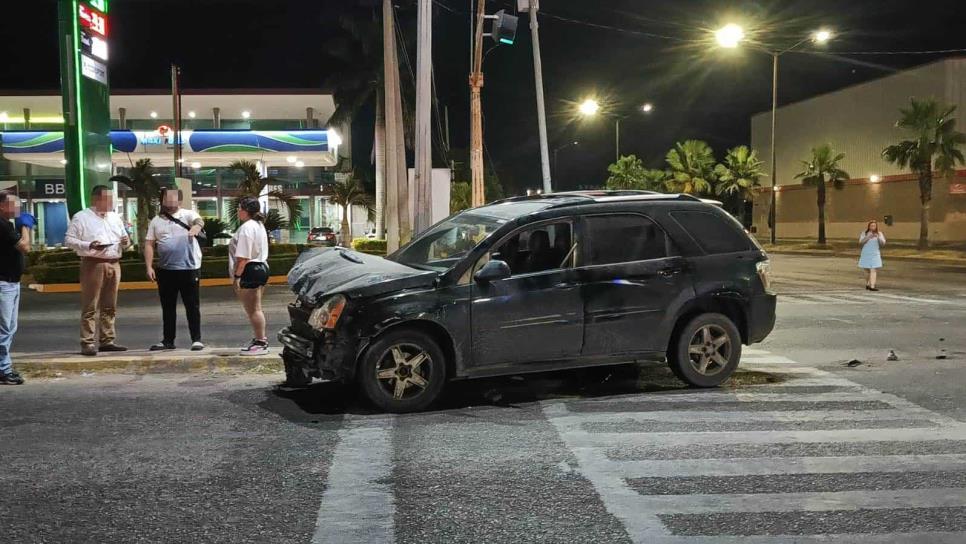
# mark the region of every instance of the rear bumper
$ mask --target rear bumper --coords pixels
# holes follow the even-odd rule
[[[775,326],[777,297],[775,294],[767,293],[753,297],[750,301],[748,315],[748,336],[747,343],[752,344],[760,342],[766,338],[772,331]]]

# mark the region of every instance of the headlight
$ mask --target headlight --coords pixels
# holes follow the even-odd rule
[[[756,262],[756,267],[758,275],[762,283],[763,287],[766,291],[770,288],[770,262],[771,261],[767,260]]]
[[[329,330],[334,329],[341,316],[346,304],[346,298],[342,295],[334,295],[325,300],[322,305],[314,310],[311,314],[308,321],[309,325],[317,330]]]

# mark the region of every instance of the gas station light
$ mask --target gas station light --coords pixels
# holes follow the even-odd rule
[[[196,118],[196,112],[192,111],[189,111],[188,114],[189,118],[193,119]]]
[[[289,164],[293,164],[296,163],[297,159],[297,157],[293,156],[288,156],[286,159],[286,160]]]
[[[299,168],[303,168],[305,165],[303,161],[296,161],[295,163],[295,167]]]
[[[200,169],[202,165],[201,164],[200,162],[192,162],[191,165],[192,168],[196,170]]]
[[[0,122],[5,123],[9,121],[9,116],[7,112],[3,111],[4,112],[0,112]]]
[[[150,114],[149,114],[152,119],[157,119],[158,117],[158,113],[155,111],[151,111]]]
[[[247,110],[243,111],[242,110],[241,114],[244,119],[249,119],[251,115],[251,113]]]

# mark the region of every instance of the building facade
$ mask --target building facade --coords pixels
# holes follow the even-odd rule
[[[285,207],[267,198],[265,203],[288,219],[290,227],[278,235],[282,241],[304,242],[311,227],[327,226],[340,230],[342,210],[324,197],[325,186],[337,180],[339,163],[350,158],[348,127],[325,126],[334,109],[333,96],[315,91],[295,90],[250,91],[198,90],[182,92],[182,175],[191,182],[191,206],[203,216],[227,220],[229,208],[241,179],[240,173],[228,167],[233,161],[254,161],[262,175],[276,180],[275,187],[298,198],[301,210],[299,217],[289,217]],[[63,122],[60,93],[54,92],[24,94],[0,93],[0,189],[15,189],[25,202],[25,208],[39,218],[38,243],[54,247],[62,243],[67,221],[65,186]],[[112,163],[103,167],[117,174],[125,174],[140,159],[150,159],[161,184],[174,185],[175,167],[172,97],[162,91],[113,91],[111,98],[112,126]],[[130,224],[137,223],[136,199],[128,187],[117,186],[118,210]],[[359,207],[349,211],[354,236],[369,230],[367,209]]]
[[[851,175],[842,190],[827,190],[826,227],[829,238],[855,239],[868,220],[877,219],[890,239],[915,241],[919,235],[921,210],[917,177],[885,161],[881,156],[883,149],[911,136],[895,126],[901,108],[908,107],[911,98],[936,100],[943,104],[955,105],[960,131],[966,126],[966,58],[943,60],[779,108],[777,114],[776,146],[777,184],[777,237],[781,239],[814,239],[817,234],[817,202],[815,189],[803,186],[795,177],[813,147],[827,143],[846,156],[840,166]],[[947,179],[935,179],[928,216],[930,240],[940,242],[966,242],[966,170],[960,170]],[[752,145],[764,161],[764,172],[770,172],[771,114],[767,112],[752,117]],[[767,187],[757,195],[754,204],[753,225],[761,238],[769,234],[770,179],[761,181]]]

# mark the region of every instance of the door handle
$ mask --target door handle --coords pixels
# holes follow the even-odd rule
[[[659,270],[658,274],[663,277],[667,278],[672,277],[679,274],[683,272],[683,268],[673,267],[670,267]]]

